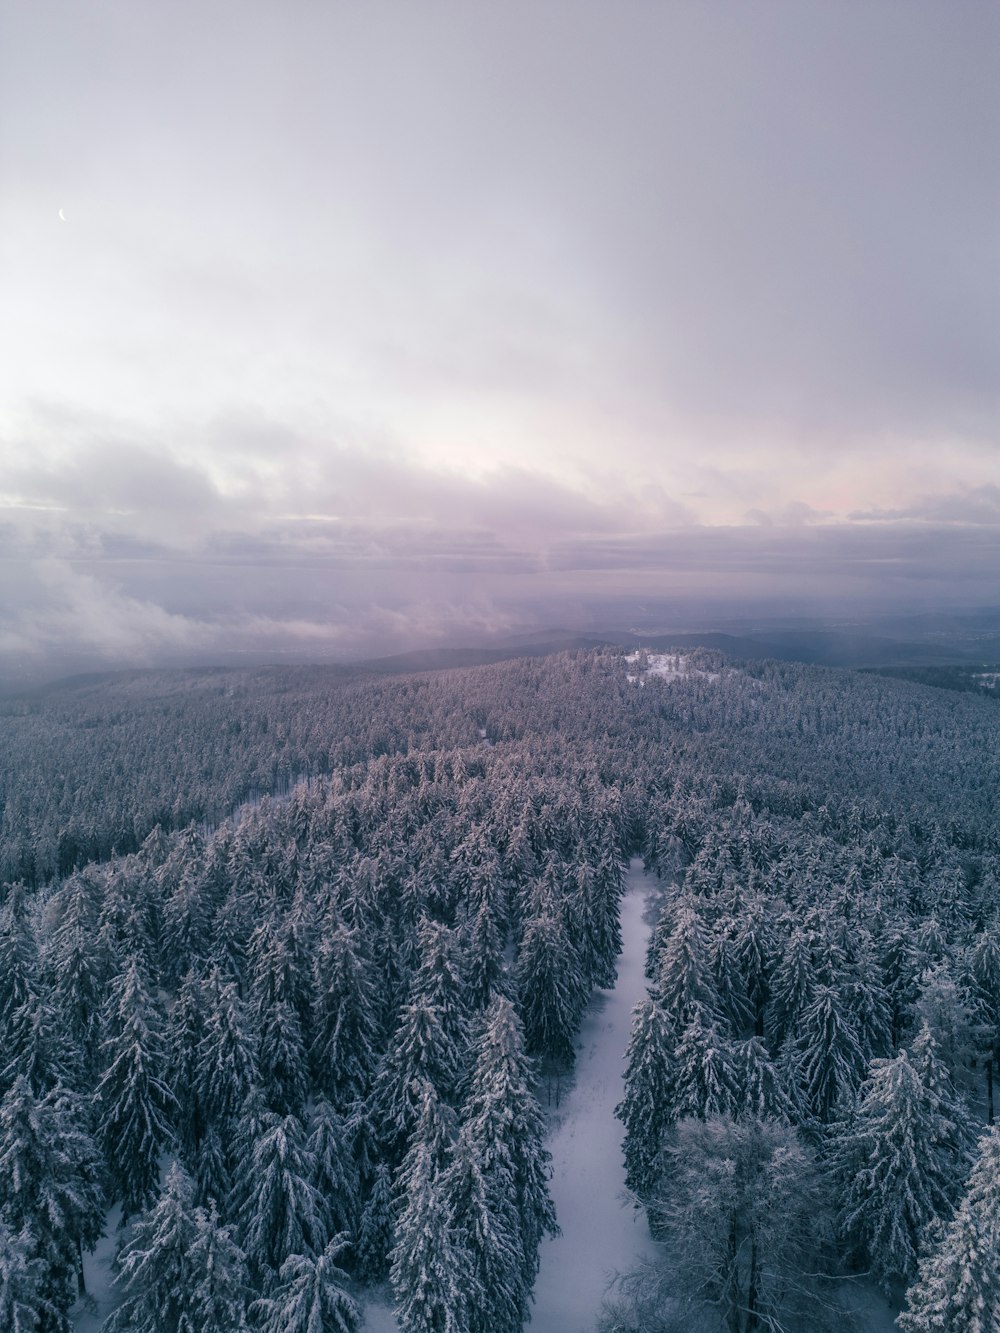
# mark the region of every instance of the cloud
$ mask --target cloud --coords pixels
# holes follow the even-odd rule
[[[850,516],[853,520],[864,522],[894,522],[914,520],[937,524],[1000,526],[1000,487],[993,485],[983,485],[944,495],[924,496],[909,506],[893,509],[880,509],[853,512]]]

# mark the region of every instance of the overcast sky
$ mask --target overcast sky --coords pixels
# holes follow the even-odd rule
[[[546,624],[597,624],[617,606],[692,621],[743,606],[819,612],[1000,602],[1000,14],[995,2],[619,0],[453,0],[283,0],[7,0],[0,52],[0,674],[70,665],[221,659],[251,651],[316,658],[345,657]]]

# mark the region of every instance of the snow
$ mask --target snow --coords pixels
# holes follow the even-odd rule
[[[531,1324],[532,1333],[592,1333],[610,1280],[656,1252],[644,1216],[625,1199],[624,1165],[621,1153],[622,1126],[613,1113],[623,1094],[623,1058],[630,1034],[632,1009],[645,994],[644,961],[650,928],[644,919],[648,893],[640,859],[631,862],[621,918],[623,950],[618,963],[618,981],[614,991],[598,992],[592,1000],[577,1040],[577,1073],[561,1118],[549,1142],[554,1171],[551,1187],[562,1235],[543,1242]]]
[[[84,1253],[83,1260],[87,1294],[71,1308],[70,1317],[75,1333],[97,1333],[104,1321],[120,1302],[122,1293],[114,1285],[113,1259],[122,1238],[119,1228],[122,1205],[116,1204],[109,1212],[105,1220],[105,1233],[93,1251]]]
[[[678,653],[670,654],[646,654],[647,670],[640,675],[627,674],[627,680],[631,683],[638,681],[640,685],[645,683],[644,676],[655,676],[667,679],[676,679],[700,677],[713,682],[719,680],[719,673],[707,672],[692,666],[690,656]],[[638,663],[641,649],[624,657],[627,663]]]

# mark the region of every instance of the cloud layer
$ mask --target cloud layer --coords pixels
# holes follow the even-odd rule
[[[0,264],[5,314],[0,340],[0,671],[36,670],[39,661],[151,661],[255,652],[348,655],[546,623],[595,623],[618,604],[694,609],[782,602],[791,607],[996,600],[1000,310],[1000,18],[980,3],[758,4],[532,3],[333,6],[104,0],[96,7],[40,0],[11,16],[0,61],[0,162],[5,188]]]

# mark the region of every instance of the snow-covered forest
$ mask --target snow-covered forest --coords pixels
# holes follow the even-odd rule
[[[402,1333],[516,1333],[530,1317],[536,1278],[574,1229],[553,1196],[551,1104],[566,1091],[570,1118],[579,1036],[593,993],[615,987],[628,861],[641,857],[662,909],[649,935],[643,992],[622,1045],[623,1093],[612,1114],[644,1255],[580,1326],[612,1333],[816,1331],[865,1323],[873,1299],[908,1333],[987,1333],[1000,1327],[1000,1155],[992,1085],[1000,1048],[1000,712],[994,699],[870,675],[773,663],[727,663],[703,651],[662,663],[603,650],[386,679],[315,669],[150,673],[79,682],[0,705],[0,1329],[26,1333],[354,1333],[368,1305],[392,1308]]]

